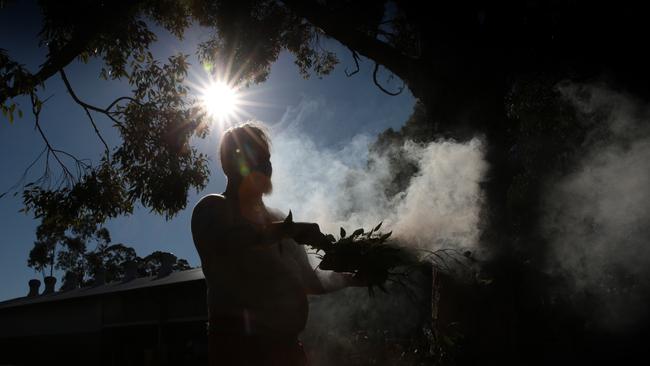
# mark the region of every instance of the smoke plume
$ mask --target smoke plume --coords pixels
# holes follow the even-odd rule
[[[650,284],[650,130],[648,123],[649,110],[627,96],[599,86],[565,85],[560,89],[565,98],[575,105],[584,118],[585,125],[595,126],[582,147],[587,151],[574,172],[559,177],[548,187],[542,224],[551,245],[549,270],[569,280],[574,300],[583,305],[596,326],[616,331],[628,329],[648,315],[648,291]]]
[[[422,144],[406,141],[386,145],[383,150],[368,149],[377,136],[357,135],[336,145],[325,145],[312,139],[300,125],[301,120],[318,120],[320,111],[310,109],[293,112],[297,120],[282,123],[272,131],[273,194],[266,200],[268,205],[286,212],[292,210],[295,221],[317,222],[323,232],[338,235],[340,226],[351,232],[358,228],[370,229],[383,221],[382,232],[393,231],[393,238],[403,245],[432,251],[443,248],[475,251],[480,230],[480,210],[483,200],[479,185],[486,169],[481,140],[477,138],[466,143],[444,141]],[[379,364],[410,365],[425,351],[420,344],[409,344],[419,332],[423,332],[431,320],[430,277],[416,273],[413,277],[415,299],[398,286],[388,286],[389,294],[378,293],[371,298],[365,288],[348,288],[323,296],[310,298],[310,315],[306,330],[302,336],[313,365],[355,364],[355,357],[363,357],[367,362]]]
[[[295,130],[276,133],[273,137],[273,150],[272,154],[274,191],[267,203],[284,211],[293,210],[295,220],[320,223],[322,232],[336,234],[340,226],[349,231],[362,227],[368,229],[383,221],[383,229],[393,231],[393,237],[405,244],[430,250],[443,248],[474,249],[479,235],[479,213],[482,200],[479,184],[486,169],[486,164],[483,158],[482,143],[478,138],[462,144],[447,141],[419,144],[409,141],[397,146],[392,146],[383,151],[370,153],[368,147],[372,140],[371,136],[359,135],[338,149],[320,148],[308,137]],[[409,180],[406,189],[396,190],[394,186],[396,164],[414,164],[418,172]],[[398,155],[403,158],[397,161],[393,158]]]

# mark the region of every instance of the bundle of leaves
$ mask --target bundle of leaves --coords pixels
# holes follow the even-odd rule
[[[462,277],[469,274],[476,275],[472,267],[476,261],[470,251],[463,251],[451,248],[443,248],[435,250],[420,248],[412,248],[398,245],[396,241],[390,239],[392,232],[384,233],[380,231],[382,222],[368,232],[361,227],[348,236],[345,228],[340,228],[340,235],[338,241],[332,234],[324,235],[320,241],[309,243],[308,246],[315,250],[318,257],[321,261],[318,266],[320,269],[353,274],[367,283],[370,296],[374,295],[374,286],[378,288],[386,293],[386,282],[394,282],[410,291],[408,284],[410,270],[421,264],[427,263],[440,272],[457,277]],[[283,223],[288,224],[294,223],[291,211]]]
[[[351,273],[367,282],[370,295],[373,295],[373,290],[375,286],[385,292],[385,283],[393,278],[405,275],[398,268],[415,264],[417,261],[414,253],[396,245],[388,240],[393,232],[383,233],[379,231],[382,223],[367,232],[361,227],[348,236],[344,228],[340,228],[340,237],[337,241],[333,235],[327,235],[322,244],[312,245],[321,259],[319,269]]]

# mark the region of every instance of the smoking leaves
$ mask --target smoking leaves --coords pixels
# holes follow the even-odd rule
[[[387,242],[393,232],[383,233],[378,231],[381,227],[381,223],[367,233],[363,228],[356,229],[350,236],[346,236],[347,232],[344,228],[340,228],[340,237],[337,241],[332,235],[325,236],[331,245],[315,249],[322,250],[326,253],[321,257],[320,269],[338,272],[354,273],[356,278],[366,282],[370,296],[374,296],[374,286],[385,292],[385,284],[393,274],[392,270],[397,267],[412,264],[416,261],[403,249]]]

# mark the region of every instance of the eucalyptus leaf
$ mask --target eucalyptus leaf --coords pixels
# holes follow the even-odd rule
[[[392,231],[382,235],[379,240],[381,241],[379,242],[383,242],[387,239],[392,235]]]
[[[383,223],[383,221],[379,223],[372,231],[376,231],[375,232],[379,230],[381,227]]]
[[[291,223],[293,222],[292,211],[290,210],[288,215],[287,216],[284,220],[284,223]]]

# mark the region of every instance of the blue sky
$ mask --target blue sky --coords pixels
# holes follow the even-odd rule
[[[326,47],[338,53],[341,63],[330,76],[305,80],[301,78],[291,56],[283,53],[273,67],[269,81],[252,89],[251,99],[264,105],[246,110],[254,118],[270,125],[291,125],[315,141],[317,148],[339,150],[356,135],[374,135],[390,127],[399,128],[411,113],[414,100],[408,90],[398,97],[389,97],[372,84],[372,63],[362,61],[361,72],[350,78],[344,74],[345,67],[352,68],[354,64],[348,52],[334,41],[325,43]],[[214,132],[204,140],[193,141],[197,147],[211,158],[210,165],[211,174],[208,186],[201,192],[190,192],[187,209],[168,221],[139,207],[132,216],[115,219],[107,223],[114,243],[121,242],[134,247],[139,255],[145,255],[155,250],[169,251],[187,259],[194,266],[198,265],[198,257],[193,246],[189,229],[189,220],[194,202],[207,193],[222,192],[226,184],[216,157],[218,133]],[[0,300],[23,296],[27,293],[27,280],[41,277],[26,265],[26,259],[35,239],[35,228],[39,223],[30,216],[18,212],[22,207],[20,193],[15,197],[10,195],[0,199]],[[39,95],[43,98],[50,97],[41,114],[41,123],[52,145],[81,157],[96,161],[103,150],[82,109],[72,101],[59,77],[55,76],[48,80]],[[0,191],[4,192],[18,181],[24,170],[43,148],[43,143],[34,127],[27,100],[17,99],[25,110],[25,117],[11,123],[0,116]],[[10,55],[33,71],[44,61],[45,51],[38,48],[36,36],[40,28],[39,17],[33,15],[34,5],[29,2],[17,2],[0,12],[0,47],[8,50]],[[103,81],[98,78],[101,65],[97,62],[86,64],[76,62],[65,69],[78,95],[87,102],[101,106],[128,92],[124,83]],[[153,48],[155,56],[164,58],[177,52],[189,53],[192,70],[189,80],[199,83],[205,76],[194,54],[198,42],[207,38],[210,31],[193,27],[182,42],[163,32],[158,32],[159,39]],[[97,122],[108,141],[114,145],[119,141],[109,122],[97,115]],[[42,165],[36,165],[28,177],[37,178],[42,171]],[[389,85],[399,87],[399,80]]]

